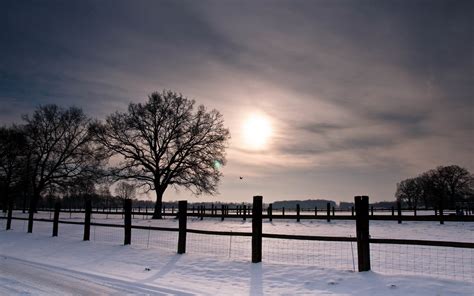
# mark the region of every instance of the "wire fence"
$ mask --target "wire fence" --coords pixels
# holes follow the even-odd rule
[[[202,234],[198,233],[189,233],[187,236],[187,247],[188,253],[193,254],[203,255],[221,258],[227,258],[240,261],[248,259],[251,253],[251,237],[247,236],[227,235]]]
[[[357,260],[357,248],[355,243],[351,242],[320,241],[310,240],[297,240],[285,239],[263,238],[263,252],[262,256],[266,262],[285,264],[310,265],[326,268],[355,271]]]
[[[447,246],[409,245],[390,243],[377,243],[375,239],[370,245],[370,260],[372,270],[379,273],[394,275],[418,275],[472,282],[474,282],[474,247],[456,248]],[[358,262],[357,242],[355,238],[339,237],[319,237],[270,234],[263,234],[262,243],[262,261],[274,264],[288,264],[314,266],[321,268],[356,271]],[[187,244],[187,253],[192,255],[221,258],[240,261],[248,261],[252,253],[252,240],[251,233],[223,232],[189,229],[186,236]],[[178,242],[178,229],[143,225],[147,221],[142,221],[141,225],[132,226],[132,245],[142,248],[156,248],[176,253]],[[91,225],[90,234],[90,240],[96,242],[115,245],[124,243],[124,227],[120,224],[99,225],[104,219],[95,217]],[[61,213],[59,236],[82,241],[84,230],[83,217],[69,216],[69,213]],[[35,220],[33,233],[51,236],[53,222],[48,220]],[[26,232],[28,222],[25,214],[19,214],[11,222],[11,232]],[[6,226],[6,220],[2,214],[0,222],[3,231]],[[48,219],[47,215],[43,215],[41,219]],[[170,221],[173,226],[177,222]]]
[[[117,245],[118,244],[122,244],[124,240],[124,231],[122,227],[111,227],[96,225],[92,224],[91,227],[90,240],[99,242],[104,243]]]
[[[2,219],[0,219],[0,229],[6,229],[6,227],[7,219],[6,221],[7,213],[1,212],[0,217],[1,215]]]
[[[132,231],[132,245],[137,245],[141,247],[148,248],[154,248],[172,251],[176,251],[176,249],[178,238],[178,233],[175,231],[166,231],[152,230],[151,228],[145,229],[142,228],[138,229],[133,228]],[[123,234],[123,228],[122,231]]]
[[[395,274],[414,275],[433,276],[439,278],[444,278],[465,281],[474,282],[474,249],[431,246],[384,244],[370,244],[372,270],[386,274]]]
[[[60,237],[64,237],[75,240],[81,240],[83,239],[84,225],[80,224],[61,224],[58,228],[58,236]]]
[[[25,220],[19,220],[13,219],[11,222],[11,227],[10,231],[17,232],[26,232],[27,226],[27,221]],[[4,223],[5,228],[2,229],[5,229],[6,227],[6,222],[7,220],[5,218]]]

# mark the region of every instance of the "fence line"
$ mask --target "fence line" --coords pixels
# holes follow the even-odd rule
[[[252,218],[252,232],[214,231],[187,228],[186,221],[189,216],[186,210],[186,202],[180,203],[179,228],[131,225],[131,202],[124,212],[124,224],[98,223],[93,221],[87,222],[87,216],[91,217],[91,207],[86,207],[86,221],[68,221],[59,219],[59,213],[54,215],[54,219],[36,218],[32,220],[40,223],[43,230],[45,223],[79,225],[84,226],[84,240],[103,240],[107,242],[123,240],[124,244],[136,244],[149,247],[150,245],[167,249],[177,248],[178,254],[186,253],[186,246],[191,251],[233,258],[251,255],[252,262],[270,261],[271,262],[288,260],[292,263],[320,265],[350,270],[355,268],[355,262],[358,262],[358,271],[370,270],[372,262],[375,270],[402,271],[412,270],[414,274],[426,274],[425,270],[415,263],[420,262],[436,271],[427,273],[449,278],[449,272],[462,272],[466,274],[462,276],[456,275],[450,278],[474,281],[474,243],[442,241],[370,238],[369,225],[368,197],[356,197],[356,214],[357,237],[319,236],[262,233],[262,217],[269,216],[275,219],[275,215],[263,215],[258,203],[262,203],[262,197],[254,197],[253,213],[249,216],[245,207],[239,215]],[[7,226],[13,220],[24,221],[23,232],[28,218],[13,217],[11,208],[8,215],[0,217],[1,222],[7,220]],[[430,252],[431,259],[421,259],[416,256],[424,256],[423,249]],[[438,261],[432,264],[424,261],[434,259]],[[53,236],[58,232],[57,227],[53,227]],[[395,256],[402,258],[397,264]],[[450,250],[459,249],[459,254]],[[440,266],[446,266],[440,273]],[[437,256],[442,256],[439,261]],[[217,208],[213,210],[217,214]],[[202,239],[203,234],[206,238]]]
[[[469,207],[465,209],[439,211],[435,208],[426,210],[418,209],[402,209],[399,204],[397,208],[385,209],[371,207],[366,209],[370,213],[369,220],[377,220],[398,221],[398,223],[405,221],[436,221],[442,224],[446,221],[459,222],[474,222],[474,209]],[[355,213],[355,208],[349,209],[336,209],[328,203],[326,209],[318,209],[318,207],[311,209],[303,209],[297,204],[295,209],[286,209],[285,215],[285,208],[275,209],[270,203],[265,210],[262,207],[262,218],[270,220],[275,219],[293,219],[299,222],[301,220],[325,220],[356,220]],[[232,208],[222,204],[220,209],[213,205],[210,209],[204,206],[194,207],[187,207],[187,216],[199,218],[221,218],[221,220],[228,218],[237,218],[245,220],[252,217],[252,207],[245,205]],[[94,214],[121,215],[123,217],[125,213],[123,209],[115,208],[115,212],[112,208],[97,208],[90,213]],[[141,207],[132,209],[132,217],[139,216],[145,217],[153,215],[153,211],[149,211],[146,207],[144,212]],[[167,217],[177,217],[177,211],[172,207],[170,208],[162,207],[162,216]],[[72,215],[72,213],[85,213],[85,209],[68,209],[64,211]],[[41,211],[51,212],[54,209],[46,209],[44,207]],[[313,214],[306,214],[303,212],[310,212]],[[430,212],[433,214],[426,214]]]

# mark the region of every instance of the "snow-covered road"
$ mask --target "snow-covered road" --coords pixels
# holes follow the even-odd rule
[[[0,260],[0,295],[105,295],[118,294],[122,295],[126,294],[141,295],[194,295],[181,290],[175,290],[154,285],[150,286],[105,276],[101,276],[67,269],[42,263],[38,263],[5,256],[2,256]]]

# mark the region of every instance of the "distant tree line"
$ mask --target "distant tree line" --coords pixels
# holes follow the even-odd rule
[[[277,201],[273,202],[272,206],[275,210],[284,208],[289,209],[296,209],[296,205],[299,204],[301,208],[306,209],[310,208],[311,209],[315,208],[313,207],[317,207],[320,209],[324,209],[327,207],[327,203],[330,203],[330,208],[335,207],[337,206],[335,201],[330,200],[320,199],[315,200],[309,199],[311,200],[291,200]]]
[[[406,179],[397,184],[397,189],[395,195],[398,201],[402,202],[403,205],[410,208],[420,207],[431,208],[454,209],[467,203],[474,203],[474,176],[466,169],[456,165],[440,166],[436,168],[425,172],[416,177]]]
[[[152,93],[145,103],[130,103],[126,112],[111,113],[103,122],[87,117],[79,107],[63,108],[56,105],[39,106],[32,114],[25,115],[21,124],[0,127],[0,203],[4,210],[13,202],[28,208],[30,222],[39,205],[49,204],[61,198],[64,206],[83,203],[84,199],[94,200],[99,204],[110,205],[135,196],[137,188],[141,188],[144,192],[155,191],[156,195],[154,218],[161,218],[162,196],[168,187],[183,187],[196,194],[215,194],[222,174],[219,169],[226,163],[225,150],[231,133],[224,126],[222,115],[216,110],[209,111],[202,105],[195,107],[195,102],[177,93],[168,90]],[[117,182],[115,198],[110,195],[109,186]]]

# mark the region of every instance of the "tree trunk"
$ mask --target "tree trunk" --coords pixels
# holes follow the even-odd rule
[[[27,205],[27,192],[26,194],[25,190],[23,190],[23,207],[22,212],[25,213]]]
[[[8,209],[9,203],[9,192],[11,181],[10,175],[9,177],[7,174],[3,188],[1,188],[3,192],[1,197],[3,205],[3,212],[6,213]]]
[[[5,188],[2,193],[0,189],[1,195],[2,209],[3,213],[5,213],[7,212],[8,204],[8,191],[6,187]]]
[[[34,191],[32,198],[30,199],[30,203],[28,221],[28,233],[32,233],[33,229],[33,223],[34,213],[36,212],[37,208],[37,204],[40,196],[39,193],[35,192]]]
[[[164,191],[163,189],[157,188],[155,192],[156,192],[156,201],[154,211],[152,218],[155,219],[162,219],[162,202]]]

